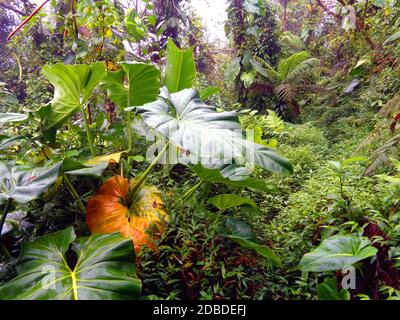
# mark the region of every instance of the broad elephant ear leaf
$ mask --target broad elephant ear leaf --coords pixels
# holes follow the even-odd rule
[[[76,238],[73,228],[69,227],[65,230],[44,236],[34,241],[23,245],[21,254],[17,268],[18,276],[0,288],[0,300],[126,300],[138,298],[141,290],[141,282],[136,276],[134,251],[130,239],[125,239],[118,233],[105,235],[101,234],[79,239],[72,244]],[[78,258],[74,267],[69,266],[68,262],[69,246],[73,244],[73,250]]]
[[[195,63],[193,52],[193,48],[191,48],[184,50],[179,49],[175,44],[172,39],[169,39],[167,45],[167,62],[165,74],[164,85],[168,88],[169,92],[174,93],[182,90],[187,88],[191,88],[194,80],[196,76],[196,72]]]
[[[137,108],[137,112],[140,113],[145,123],[167,138],[173,144],[190,153],[184,161],[195,164],[200,163],[208,169],[218,169],[224,177],[228,177],[232,180],[243,180],[247,178],[250,172],[248,166],[256,165],[275,173],[284,174],[291,174],[293,170],[290,162],[276,153],[270,148],[256,144],[243,138],[242,131],[236,112],[217,112],[216,107],[207,105],[201,101],[195,89],[185,89],[177,93],[170,94],[164,86],[160,99]]]
[[[41,194],[49,189],[55,182],[59,174],[62,163],[59,163],[50,168],[46,167],[32,169],[24,166],[15,166],[14,163],[6,163],[0,162],[0,204],[8,199],[12,199],[19,203],[25,203],[38,198]]]
[[[318,272],[339,270],[362,260],[376,255],[377,249],[372,246],[368,238],[349,235],[337,235],[323,241],[317,248],[303,256],[300,262],[300,267],[302,271],[309,271]]]
[[[80,110],[83,105],[87,102],[95,88],[98,84],[105,73],[105,68],[102,62],[97,62],[90,65],[83,64],[75,65],[67,65],[60,63],[51,66],[47,65],[43,67],[42,73],[50,82],[54,87],[54,97],[51,103],[39,110],[39,115],[41,116],[44,132],[52,128],[57,128],[64,124],[71,117]]]
[[[120,64],[122,68],[116,72],[108,71],[102,82],[103,86],[107,89],[108,96],[113,102],[121,108],[124,108],[134,106],[139,106],[157,99],[160,87],[160,71],[155,67],[149,64],[139,63],[122,62]]]

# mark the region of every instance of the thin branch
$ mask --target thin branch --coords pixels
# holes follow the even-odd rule
[[[338,20],[340,21],[344,18],[342,16],[330,10],[322,1],[323,0],[316,0],[317,5],[318,5],[326,12],[331,15]]]
[[[26,15],[26,14],[18,9],[12,7],[12,6],[5,4],[1,2],[0,1],[0,6],[1,6],[9,10],[13,11],[13,12],[23,16]]]
[[[46,0],[32,12],[20,25],[18,25],[16,29],[9,34],[6,40],[7,41],[9,41],[18,30],[19,30],[28,22],[38,13],[45,4],[49,2],[49,0]]]

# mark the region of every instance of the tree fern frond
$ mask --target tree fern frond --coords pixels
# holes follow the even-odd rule
[[[292,104],[294,97],[295,99],[296,93],[293,87],[288,83],[284,83],[275,87],[275,92],[279,100],[284,102],[287,104]]]
[[[272,110],[268,109],[268,114],[266,117],[266,124],[268,129],[275,133],[280,133],[284,131],[285,127],[285,125],[282,119]]]
[[[397,113],[400,112],[400,95],[397,94],[391,99],[384,104],[379,112],[380,116],[391,117]]]
[[[314,67],[318,66],[319,62],[319,59],[315,58],[310,58],[300,63],[295,67],[287,73],[285,80],[288,81],[295,81],[309,73]]]
[[[231,62],[226,68],[224,72],[224,78],[225,82],[229,85],[233,85],[240,72],[240,63],[241,59],[239,57],[235,57]]]
[[[287,58],[281,60],[278,65],[278,73],[280,74],[281,80],[286,79],[289,73],[295,69],[300,64],[310,58],[309,52],[305,51],[301,51],[299,52],[294,54]]]
[[[271,84],[266,82],[262,82],[256,81],[248,88],[249,93],[256,95],[263,95],[272,93],[274,90],[274,86]]]
[[[382,137],[385,133],[391,122],[387,119],[383,120],[377,124],[367,137],[357,146],[354,152],[354,153],[358,153],[364,149],[369,145],[374,142],[381,140],[382,140]]]
[[[305,49],[305,45],[303,41],[299,36],[295,35],[290,32],[285,32],[280,39],[282,43],[287,45],[289,47],[294,50],[301,50]]]
[[[366,171],[364,175],[367,176],[372,176],[377,171],[381,168],[387,165],[390,161],[389,155],[393,150],[393,148],[389,148],[387,151],[376,155],[372,160]]]
[[[394,154],[398,148],[398,146],[400,143],[400,134],[398,134],[390,139],[381,147],[377,149],[374,153],[372,157],[372,162],[367,169],[365,173],[365,175],[369,176],[373,174],[381,167],[390,163],[390,157],[394,155]]]

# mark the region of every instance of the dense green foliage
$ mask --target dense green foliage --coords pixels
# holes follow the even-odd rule
[[[400,95],[400,1],[356,1],[344,6],[342,1],[289,1],[227,0],[226,42],[210,41],[200,13],[196,13],[188,0],[98,1],[50,1],[20,28],[16,27],[36,6],[30,1],[9,1],[6,5],[0,2],[0,66],[0,299],[295,299],[319,300],[400,299]],[[88,200],[105,201],[102,219],[120,223],[121,235],[112,230],[91,234],[86,218]],[[146,245],[140,246],[121,236],[134,238],[130,226],[136,217]],[[120,176],[129,180],[113,189],[104,189],[107,179]],[[145,191],[150,184],[156,192],[148,196]],[[98,195],[100,186],[110,195]],[[157,216],[157,210],[169,213],[165,217]],[[146,220],[153,211],[152,223]]]

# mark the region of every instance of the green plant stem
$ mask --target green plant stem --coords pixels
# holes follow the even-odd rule
[[[199,182],[192,187],[183,195],[182,200],[183,202],[189,199],[194,193],[203,183],[205,181],[201,180]]]
[[[93,140],[91,135],[90,133],[90,129],[89,124],[84,106],[82,106],[81,109],[83,116],[85,125],[86,135],[87,133],[87,138],[92,157],[94,157],[96,156],[96,152],[94,146]]]
[[[1,244],[1,240],[2,236],[1,236],[4,224],[5,224],[6,218],[8,214],[9,206],[10,208],[11,202],[12,200],[9,198],[6,203],[2,216],[0,222],[0,242]]]
[[[128,148],[127,153],[129,154],[131,153],[133,148],[133,144],[131,123],[132,121],[131,116],[131,111],[127,112],[127,125],[128,143]]]
[[[67,175],[63,175],[63,178],[66,184],[68,189],[73,197],[77,202],[79,208],[84,214],[85,210],[85,207],[82,202],[79,195],[74,187],[71,182],[68,176]]]
[[[169,143],[170,142],[166,143],[164,147],[163,147],[155,158],[145,171],[141,174],[136,182],[136,183],[132,190],[132,199],[135,199],[138,193],[139,193],[146,181],[147,177],[150,173],[159,160],[166,152],[168,149]]]

